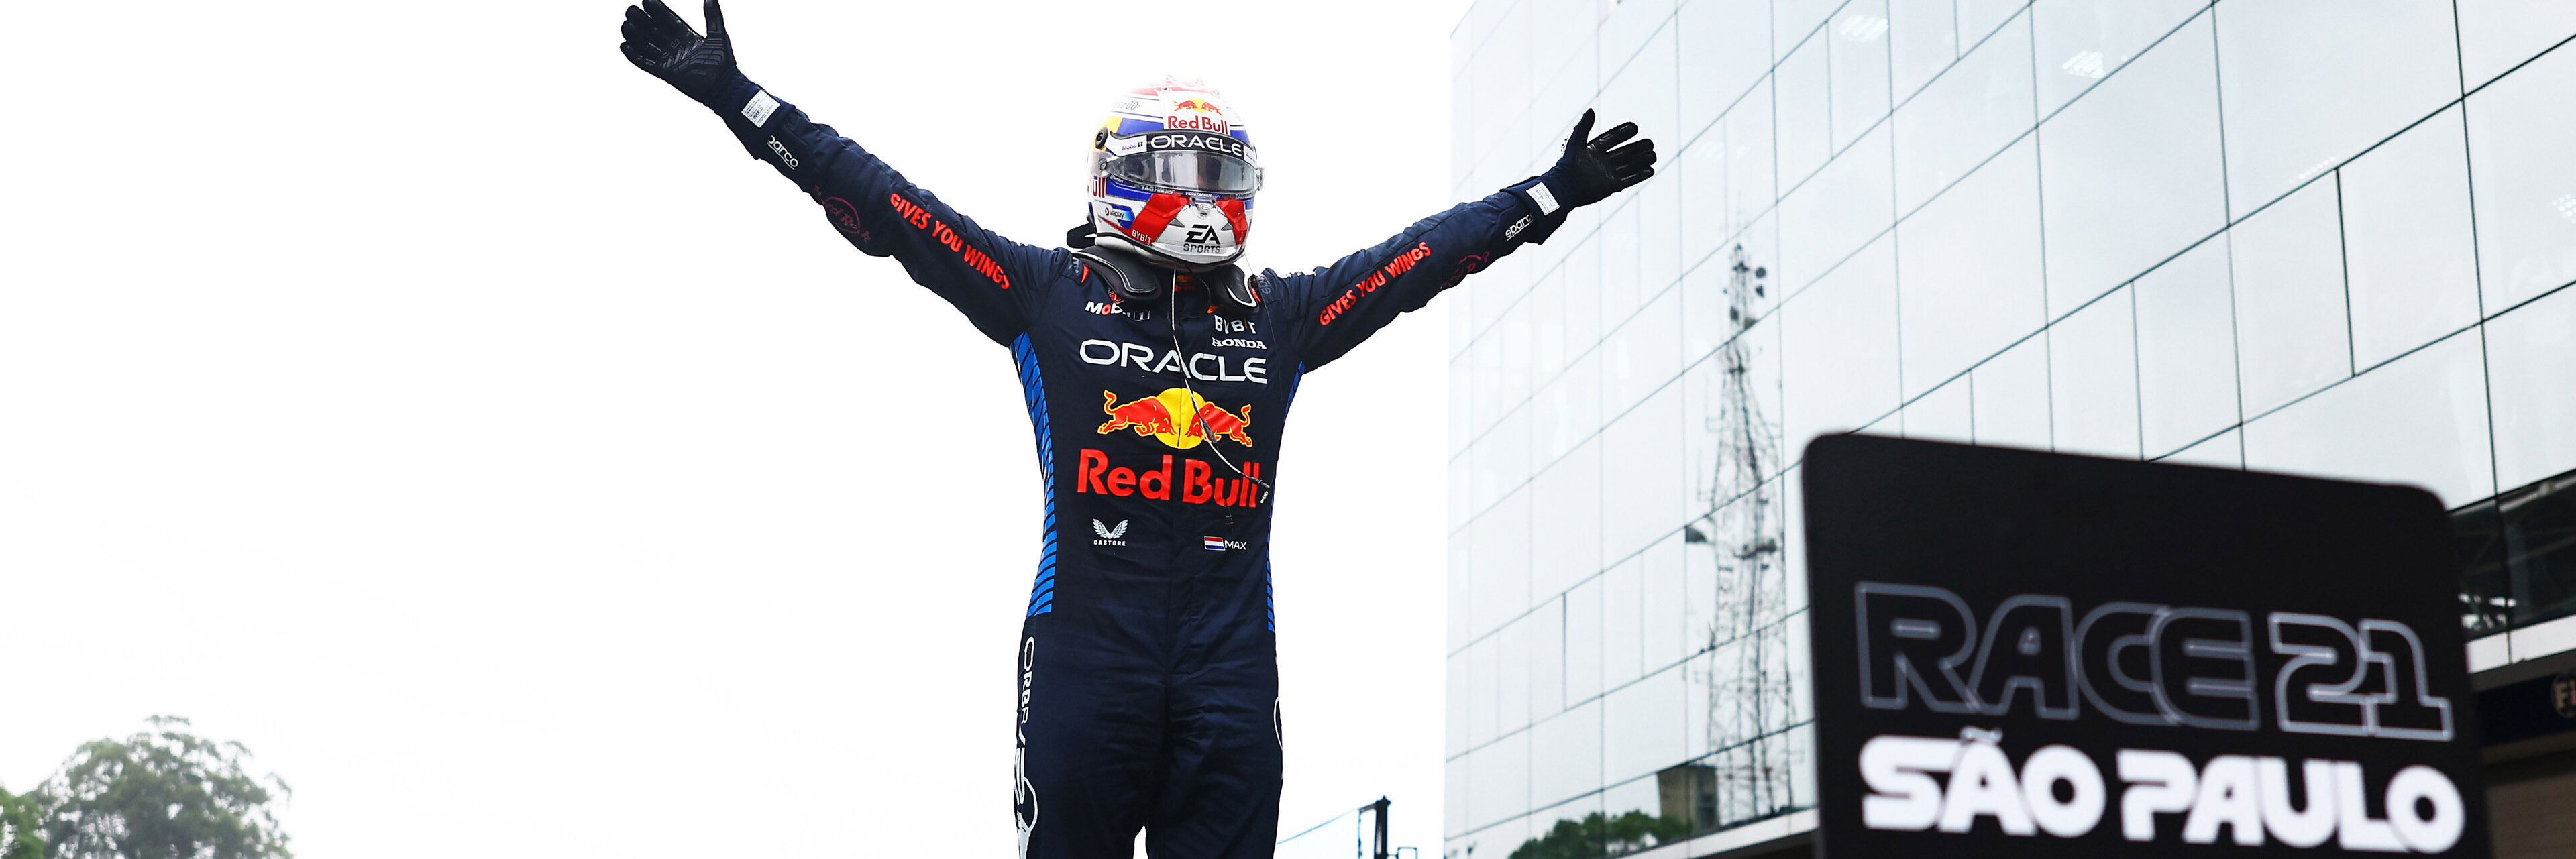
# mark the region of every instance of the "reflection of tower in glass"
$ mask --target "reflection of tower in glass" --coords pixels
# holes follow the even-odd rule
[[[1794,758],[1786,733],[1794,714],[1785,618],[1789,608],[1783,557],[1782,456],[1778,427],[1765,415],[1755,394],[1753,329],[1768,270],[1751,265],[1741,244],[1733,249],[1728,291],[1728,328],[1718,354],[1704,449],[1712,455],[1695,488],[1708,509],[1686,533],[1694,564],[1713,565],[1715,597],[1707,628],[1708,749],[1717,828],[1770,816],[1798,807],[1790,788]]]

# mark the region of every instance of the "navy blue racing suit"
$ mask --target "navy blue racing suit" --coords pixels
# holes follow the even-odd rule
[[[988,338],[1011,349],[1033,427],[1045,499],[1043,545],[1019,646],[1016,810],[1022,856],[1070,859],[1129,856],[1140,827],[1156,857],[1269,857],[1276,835],[1282,759],[1268,548],[1272,501],[1252,478],[1275,484],[1278,443],[1300,381],[1394,319],[1564,219],[1531,215],[1526,197],[1503,191],[1425,218],[1394,237],[1311,273],[1261,276],[1266,307],[1241,321],[1214,316],[1196,292],[1181,292],[1176,343],[1172,307],[1116,303],[1105,279],[1070,252],[1015,243],[975,225],[847,138],[762,94],[740,111],[719,110],[744,146],[819,203],[832,226],[863,253],[896,258],[916,281],[956,307]]]

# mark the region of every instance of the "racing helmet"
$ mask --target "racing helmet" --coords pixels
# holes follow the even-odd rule
[[[1249,229],[1252,199],[1263,178],[1257,155],[1241,118],[1214,89],[1197,80],[1184,82],[1168,76],[1160,82],[1134,88],[1120,95],[1091,141],[1089,223],[1093,243],[1130,250],[1165,268],[1200,273],[1232,262],[1241,255]]]

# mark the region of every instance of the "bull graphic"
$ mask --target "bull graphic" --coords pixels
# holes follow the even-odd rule
[[[1111,418],[1099,427],[1097,433],[1106,434],[1122,429],[1132,429],[1140,436],[1174,433],[1176,429],[1173,417],[1162,401],[1154,397],[1146,397],[1121,405],[1116,394],[1104,390],[1104,412]]]
[[[1185,435],[1207,438],[1211,440],[1231,437],[1234,441],[1248,447],[1254,444],[1248,433],[1250,404],[1242,406],[1240,416],[1210,402],[1200,408],[1194,415]]]

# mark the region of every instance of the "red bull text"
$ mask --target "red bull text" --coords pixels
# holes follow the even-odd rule
[[[1172,500],[1175,487],[1175,456],[1162,454],[1158,467],[1140,470],[1123,466],[1111,468],[1107,453],[1094,449],[1082,449],[1077,470],[1077,493],[1096,493],[1120,497],[1139,496],[1154,500]],[[1196,459],[1180,459],[1181,471],[1177,485],[1182,503],[1237,507],[1252,507],[1261,501],[1261,490],[1253,481],[1261,476],[1260,462],[1242,463],[1246,479],[1222,478],[1209,462]]]

